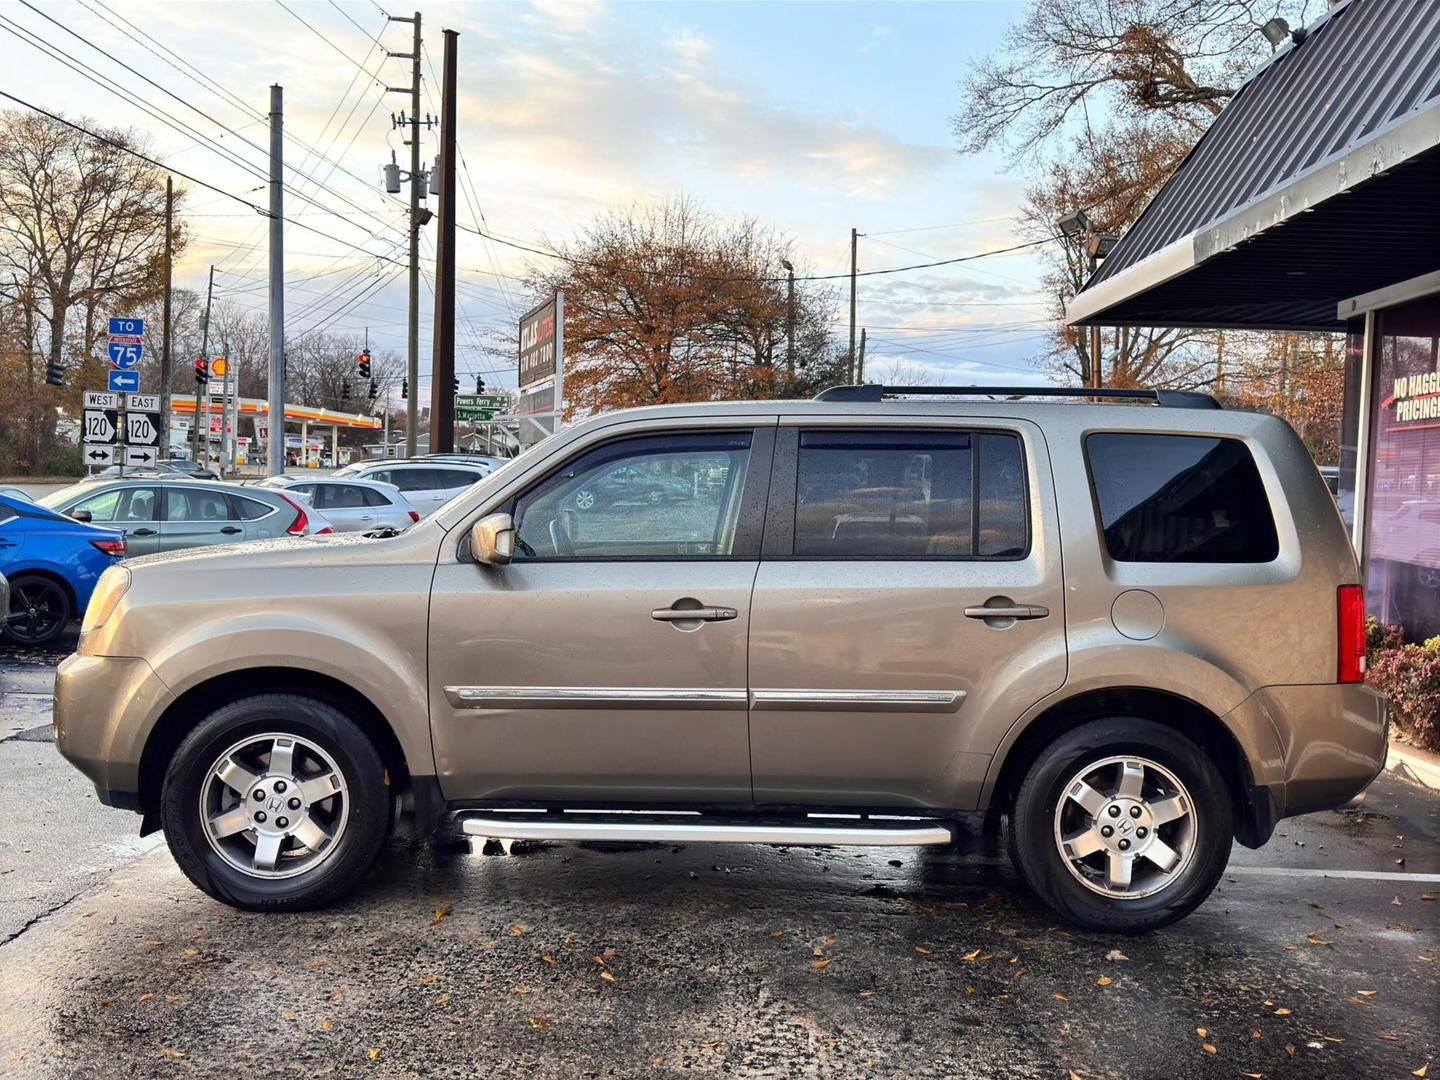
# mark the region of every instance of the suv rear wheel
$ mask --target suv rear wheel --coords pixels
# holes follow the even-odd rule
[[[247,910],[304,910],[324,906],[351,889],[373,865],[387,839],[390,817],[384,768],[371,742],[354,722],[332,706],[300,695],[268,694],[243,699],[216,710],[183,740],[169,764],[161,794],[161,819],[170,849],[184,873],[210,897]]]
[[[1011,851],[1020,872],[1034,891],[1058,913],[1091,930],[1134,934],[1166,925],[1188,914],[1210,894],[1227,864],[1232,834],[1231,804],[1225,781],[1202,749],[1170,728],[1137,717],[1092,721],[1062,734],[1039,754],[1021,784],[1012,820]]]

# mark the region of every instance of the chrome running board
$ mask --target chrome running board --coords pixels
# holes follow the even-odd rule
[[[617,841],[671,843],[709,842],[831,846],[909,846],[949,844],[953,838],[950,829],[938,821],[881,821],[852,819],[748,820],[731,818],[708,820],[697,815],[691,819],[648,819],[643,815],[515,815],[462,810],[456,816],[461,831],[466,837],[505,840]]]

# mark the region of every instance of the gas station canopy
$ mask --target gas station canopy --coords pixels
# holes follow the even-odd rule
[[[283,415],[286,421],[364,429],[380,429],[383,423],[379,417],[286,403]],[[268,403],[265,399],[239,398],[236,404],[241,415],[264,416],[269,412]],[[197,409],[194,395],[174,394],[172,398],[172,411],[176,413],[194,413]]]

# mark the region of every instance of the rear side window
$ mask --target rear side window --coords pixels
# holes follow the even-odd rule
[[[272,512],[273,508],[268,505],[247,497],[230,494],[229,498],[233,508],[235,518],[239,520],[256,520],[263,517]]]
[[[1251,454],[1243,442],[1229,438],[1132,433],[1106,433],[1088,435],[1084,446],[1109,557],[1124,562],[1254,563],[1270,562],[1278,555],[1278,539],[1269,502]]]
[[[465,470],[441,468],[433,470],[437,481],[435,487],[446,490],[452,490],[467,487],[483,478],[480,472]]]
[[[383,507],[390,506],[391,502],[382,492],[372,488],[359,489],[363,496],[363,501],[365,506],[376,507]]]
[[[1027,550],[1025,487],[1019,439],[1013,433],[897,430],[868,431],[846,430],[805,431],[800,433],[793,554],[798,557],[891,559],[896,558],[1020,558]]]

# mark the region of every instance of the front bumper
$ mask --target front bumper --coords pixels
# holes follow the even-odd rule
[[[95,784],[101,801],[109,805],[136,808],[142,752],[156,720],[175,698],[144,659],[136,657],[112,657],[71,654],[57,668],[53,713],[56,742],[59,752]]]

